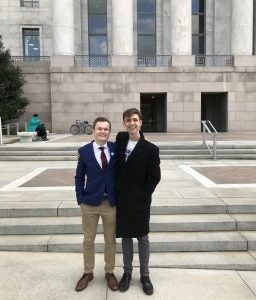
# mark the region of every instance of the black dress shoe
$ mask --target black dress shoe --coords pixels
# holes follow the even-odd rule
[[[128,273],[124,273],[119,283],[119,290],[122,292],[124,292],[128,290],[129,288],[130,283],[131,279],[131,274]]]
[[[144,293],[148,295],[152,295],[153,293],[153,286],[150,280],[149,276],[141,276],[140,281],[141,281]]]

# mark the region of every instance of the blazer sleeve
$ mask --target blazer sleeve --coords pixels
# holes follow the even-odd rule
[[[154,146],[153,150],[152,150],[148,166],[147,171],[147,175],[146,182],[145,187],[146,185],[146,192],[148,196],[151,196],[153,193],[158,183],[160,182],[161,176],[160,164],[159,149],[158,147]]]
[[[85,181],[86,171],[86,166],[83,159],[82,154],[80,149],[78,150],[79,156],[76,171],[75,180],[75,184],[76,196],[78,204],[79,206],[83,201]]]

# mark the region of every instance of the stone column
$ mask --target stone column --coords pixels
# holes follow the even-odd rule
[[[191,0],[170,0],[170,6],[171,44],[172,65],[194,65],[194,60],[191,56],[192,42],[192,13]],[[181,57],[175,57],[177,56],[183,56]]]
[[[252,49],[253,27],[253,0],[232,0],[232,5],[231,28],[231,54],[236,55],[252,55]]]
[[[112,49],[112,55],[113,53],[112,62],[112,66],[118,66],[132,65],[134,64],[133,51],[133,0],[112,0],[112,42],[113,40]]]
[[[50,65],[73,65],[74,47],[74,15],[73,0],[53,0],[53,19],[54,41],[54,46],[53,57]]]
[[[191,55],[191,24],[192,20],[191,13],[191,0],[170,0],[171,11],[171,15],[170,19],[171,21],[171,55]]]

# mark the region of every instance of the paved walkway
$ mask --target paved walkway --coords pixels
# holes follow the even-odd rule
[[[130,289],[126,293],[117,292],[113,292],[106,288],[103,269],[103,256],[98,254],[96,256],[95,277],[86,290],[79,293],[74,291],[74,287],[77,281],[82,274],[82,254],[58,253],[16,253],[0,252],[0,295],[2,300],[31,300],[43,300],[48,299],[53,300],[62,299],[117,300],[140,300],[144,299],[161,300],[169,300],[173,299],[182,300],[256,300],[256,272],[203,270],[175,269],[151,269],[151,276],[155,289],[153,296],[147,296],[143,293],[139,279],[138,267],[134,271]],[[122,274],[122,270],[119,266],[116,270],[117,277],[120,278]]]
[[[103,271],[104,258],[102,254],[96,254],[95,279],[91,282],[88,288],[80,293],[74,292],[74,287],[77,281],[82,274],[82,253],[38,253],[16,252],[0,252],[0,299],[8,300],[51,299],[85,299],[106,300],[124,299],[129,300],[150,299],[143,293],[139,279],[139,270],[135,266],[131,288],[125,293],[113,292],[106,288]],[[230,201],[249,201],[256,198],[256,186],[255,177],[251,179],[250,172],[255,172],[256,162],[243,160],[224,160],[220,161],[204,160],[190,160],[178,161],[162,161],[162,180],[156,191],[156,195],[161,197],[209,199],[224,197]],[[241,300],[256,299],[256,271],[231,271],[160,268],[151,268],[151,276],[155,289],[154,295],[149,298],[153,300],[167,300],[172,299],[187,300],[214,300],[218,299],[229,300]],[[54,200],[54,194],[61,193],[65,201],[66,188],[71,194],[73,187],[70,183],[72,173],[68,172],[76,167],[76,162],[0,162],[0,195],[1,201],[43,201],[46,194]],[[50,142],[37,142],[25,145],[31,147],[40,143],[43,147],[54,144],[58,145],[70,144],[79,146],[90,140],[92,136],[50,135]],[[216,173],[220,165],[230,172],[225,176],[231,178],[236,174],[230,168],[246,168],[249,173],[244,172],[243,181],[226,183],[220,178],[216,181],[217,175],[208,179],[207,169],[201,170],[196,168],[207,168],[214,167]],[[147,134],[149,140],[157,142],[201,142],[201,136],[192,134],[180,135]],[[235,140],[240,143],[256,143],[256,134],[233,134],[222,136],[222,142],[227,142]],[[61,168],[66,169],[67,173],[51,186],[51,182],[58,176],[56,170]],[[121,258],[119,255],[116,274],[119,279],[122,275]],[[38,177],[41,173],[35,171],[41,168],[48,170],[45,177]],[[25,146],[19,142],[2,147]]]

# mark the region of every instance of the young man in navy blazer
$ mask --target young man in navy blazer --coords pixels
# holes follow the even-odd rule
[[[99,217],[101,217],[103,226],[105,245],[104,257],[105,259],[105,277],[108,287],[114,291],[118,290],[118,282],[114,274],[116,246],[115,236],[116,226],[116,204],[115,189],[116,167],[116,147],[114,143],[108,141],[111,128],[111,123],[106,117],[97,117],[93,124],[94,141],[80,148],[78,156],[79,157],[76,171],[75,182],[77,202],[81,209],[84,238],[83,246],[84,264],[84,273],[78,282],[75,289],[77,291],[81,291],[87,287],[89,282],[93,279],[93,271],[95,263],[95,246],[94,246]]]

